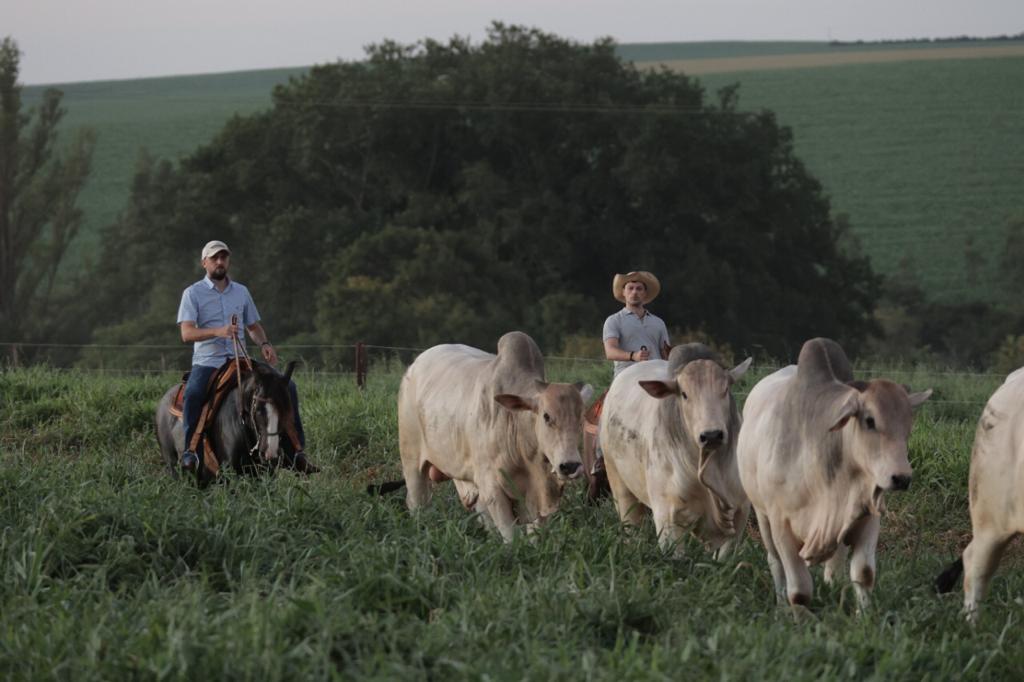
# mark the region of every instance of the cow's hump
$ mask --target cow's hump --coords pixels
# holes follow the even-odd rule
[[[688,343],[676,346],[670,351],[668,362],[669,376],[675,376],[690,362],[703,359],[710,360],[721,366],[722,364],[721,360],[717,353],[703,343]]]
[[[518,330],[504,334],[499,340],[497,346],[497,355],[494,361],[493,385],[495,394],[504,393],[518,393],[532,389],[534,381],[544,381],[544,364],[543,357],[535,341],[528,335]]]
[[[807,341],[802,347],[797,364],[797,381],[806,387],[818,385],[827,385],[837,381],[844,384],[853,380],[853,373],[851,364],[844,351],[838,343],[830,339],[818,337]]]

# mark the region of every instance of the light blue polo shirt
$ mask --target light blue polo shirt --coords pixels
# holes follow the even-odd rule
[[[240,343],[244,344],[245,328],[261,320],[248,289],[243,285],[231,280],[222,292],[217,289],[214,282],[208,276],[184,289],[177,317],[177,324],[190,320],[200,329],[228,326],[232,315],[238,315],[238,335]],[[235,355],[231,339],[219,337],[195,343],[192,364],[210,367],[219,367]]]
[[[650,311],[646,311],[642,319],[628,309],[628,306],[607,318],[603,330],[602,341],[614,338],[619,340],[619,348],[627,352],[639,351],[645,345],[650,353],[650,359],[662,359],[661,350],[664,344],[670,344],[669,336],[664,322]],[[615,361],[613,377],[618,375],[621,371],[636,363],[628,361]]]

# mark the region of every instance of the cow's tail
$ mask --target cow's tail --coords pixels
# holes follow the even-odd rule
[[[963,558],[961,556],[948,566],[935,580],[935,589],[940,594],[944,594],[953,590],[963,572]]]
[[[377,484],[371,484],[366,486],[367,494],[372,495],[384,495],[400,489],[406,485],[404,480],[395,480]]]

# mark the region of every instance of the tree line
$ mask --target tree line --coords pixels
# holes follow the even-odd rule
[[[535,29],[495,23],[478,45],[463,39],[371,45],[364,61],[321,65],[275,89],[269,110],[231,119],[216,137],[177,164],[141,155],[127,206],[102,235],[99,264],[62,297],[60,319],[36,315],[37,306],[3,304],[28,315],[17,322],[18,340],[34,336],[111,343],[175,343],[174,316],[182,289],[200,276],[198,250],[208,239],[224,239],[233,249],[233,274],[248,285],[275,341],[425,346],[454,341],[489,348],[509,329],[529,331],[549,354],[578,338],[599,338],[603,318],[618,308],[609,291],[612,274],[637,269],[653,270],[662,281],[662,294],[651,308],[679,332],[702,334],[739,351],[780,358],[793,358],[804,339],[824,334],[855,350],[883,332],[876,310],[892,289],[848,243],[849,226],[834,217],[821,186],[794,154],[792,134],[770,111],[742,112],[737,86],[707,94],[698,81],[666,70],[642,71],[617,57],[611,39],[582,45]],[[88,168],[88,132],[71,148],[53,187],[62,196],[35,243],[47,244],[73,233],[74,176],[68,168]],[[42,254],[17,273],[23,297],[52,295],[34,269],[49,261]],[[1,229],[21,214],[4,196],[0,185]],[[3,135],[31,139],[3,119]],[[4,112],[17,107],[4,80]],[[896,305],[916,306],[907,286]]]

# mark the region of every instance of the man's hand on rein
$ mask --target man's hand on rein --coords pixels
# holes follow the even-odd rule
[[[278,357],[274,348],[269,342],[263,342],[260,347],[263,358],[271,365],[276,365],[278,361]]]

